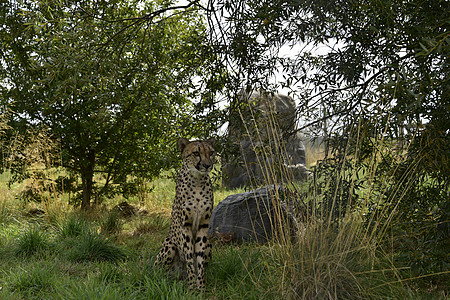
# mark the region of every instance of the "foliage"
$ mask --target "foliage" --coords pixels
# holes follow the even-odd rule
[[[317,165],[315,176],[326,180],[317,183],[323,203],[333,214],[342,218],[349,207],[358,207],[362,201],[370,201],[372,210],[367,215],[368,221],[384,219],[385,226],[394,225],[399,230],[405,227],[412,229],[428,224],[427,230],[407,238],[424,247],[422,261],[429,265],[420,268],[437,272],[448,269],[448,257],[444,251],[438,255],[431,249],[442,249],[449,237],[448,224],[448,199],[450,184],[450,124],[448,112],[450,108],[449,86],[450,20],[449,15],[450,5],[449,1],[346,1],[295,1],[211,0],[209,18],[212,29],[212,41],[224,60],[229,64],[234,80],[229,82],[242,84],[228,86],[237,92],[241,88],[274,91],[281,87],[289,90],[299,104],[298,111],[302,125],[299,130],[306,129],[316,136],[324,136],[326,143],[325,159]],[[435,265],[441,258],[445,263]],[[408,265],[416,264],[412,258]],[[371,196],[359,198],[364,193]],[[408,251],[403,247],[397,251]]]
[[[174,165],[177,151],[174,145],[179,136],[207,135],[214,127],[213,119],[193,118],[194,100],[206,107],[214,93],[214,87],[209,87],[206,94],[203,90],[218,74],[211,51],[204,43],[206,33],[202,18],[197,11],[185,6],[183,10],[174,10],[172,1],[156,1],[138,5],[133,1],[51,1],[45,2],[31,1],[7,1],[0,4],[1,16],[0,38],[2,46],[1,54],[0,91],[4,114],[9,107],[11,114],[8,124],[14,129],[9,134],[11,142],[17,134],[23,134],[34,127],[49,128],[51,140],[57,144],[57,160],[52,164],[62,166],[69,170],[72,176],[81,175],[81,192],[78,203],[84,208],[89,207],[92,197],[99,203],[103,197],[119,192],[124,192]],[[95,173],[101,173],[105,183],[101,186],[92,179]],[[12,167],[12,171],[21,174],[25,168],[22,164]],[[202,126],[208,120],[210,125]]]

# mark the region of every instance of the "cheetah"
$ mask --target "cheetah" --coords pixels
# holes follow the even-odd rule
[[[181,137],[178,141],[178,145],[183,161],[176,183],[176,194],[172,209],[170,230],[167,237],[163,242],[154,264],[173,269],[179,264],[186,269],[190,289],[204,290],[205,286],[205,267],[210,258],[211,244],[207,236],[208,227],[213,207],[213,191],[209,173],[212,168],[215,154],[214,147],[214,139],[203,141],[190,141]]]

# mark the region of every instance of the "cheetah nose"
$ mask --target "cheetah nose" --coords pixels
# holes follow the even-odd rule
[[[211,164],[203,163],[205,164],[202,164],[205,169],[207,169],[211,167]]]

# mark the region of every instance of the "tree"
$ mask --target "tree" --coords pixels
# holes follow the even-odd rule
[[[135,183],[152,177],[174,165],[176,149],[174,142],[180,136],[204,135],[209,134],[210,127],[204,127],[192,117],[194,109],[193,101],[204,103],[211,94],[203,93],[203,87],[214,78],[213,70],[214,58],[211,51],[204,43],[206,33],[202,18],[197,11],[190,8],[192,3],[176,9],[172,1],[157,1],[146,3],[131,1],[31,1],[4,1],[0,6],[2,17],[0,31],[2,69],[0,75],[2,104],[13,112],[9,124],[18,132],[25,132],[28,127],[38,127],[49,128],[53,139],[60,144],[62,166],[81,177],[81,208],[90,207],[92,195],[99,197],[118,185],[123,193]],[[93,181],[96,173],[104,174],[105,182],[101,188]]]
[[[329,175],[329,168],[363,168],[369,156],[382,157],[375,179],[380,182],[392,177],[391,189],[380,191],[386,197],[403,193],[402,201],[390,208],[401,219],[419,228],[430,219],[432,229],[420,236],[429,239],[434,228],[439,228],[441,235],[448,239],[450,213],[448,203],[450,188],[450,55],[450,2],[442,0],[347,1],[287,0],[270,1],[238,0],[211,0],[209,19],[213,29],[211,36],[216,47],[234,72],[235,82],[243,82],[247,88],[261,88],[274,91],[279,87],[290,88],[293,96],[299,101],[298,112],[306,123],[301,129],[315,130],[319,135],[325,120],[331,135],[328,142],[334,152],[317,171]],[[328,176],[329,186],[333,188],[342,181],[347,192],[339,198],[344,202],[357,196],[358,182],[351,184],[344,178]],[[376,142],[391,141],[389,146],[380,151]],[[353,165],[344,164],[349,155],[359,159]],[[399,150],[396,145],[411,145]],[[282,57],[287,49],[290,55]],[[329,197],[337,197],[333,191]]]
[[[447,112],[450,106],[449,79],[449,63],[450,39],[448,11],[450,7],[449,1],[371,1],[362,3],[351,1],[245,1],[211,0],[209,3],[213,42],[230,66],[237,81],[242,82],[249,87],[261,87],[271,90],[281,87],[292,88],[291,92],[300,102],[299,111],[304,112],[303,117],[312,121],[304,127],[321,129],[322,122],[328,120],[335,134],[341,136],[362,117],[371,122],[365,122],[369,126],[383,124],[377,128],[388,126],[387,134],[393,138],[412,141],[417,155],[422,155],[426,172],[449,178],[449,116]],[[289,49],[289,57],[281,57],[282,49]],[[322,107],[326,107],[326,117],[322,115]],[[273,75],[282,70],[276,81]]]

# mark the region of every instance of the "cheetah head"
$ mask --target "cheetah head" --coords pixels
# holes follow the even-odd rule
[[[205,141],[200,140],[194,141],[190,141],[184,138],[180,138],[178,141],[178,146],[180,150],[184,165],[186,165],[191,172],[196,173],[200,175],[205,175],[211,171],[214,161],[214,157],[215,153],[214,148],[214,140],[215,139],[211,138]]]

